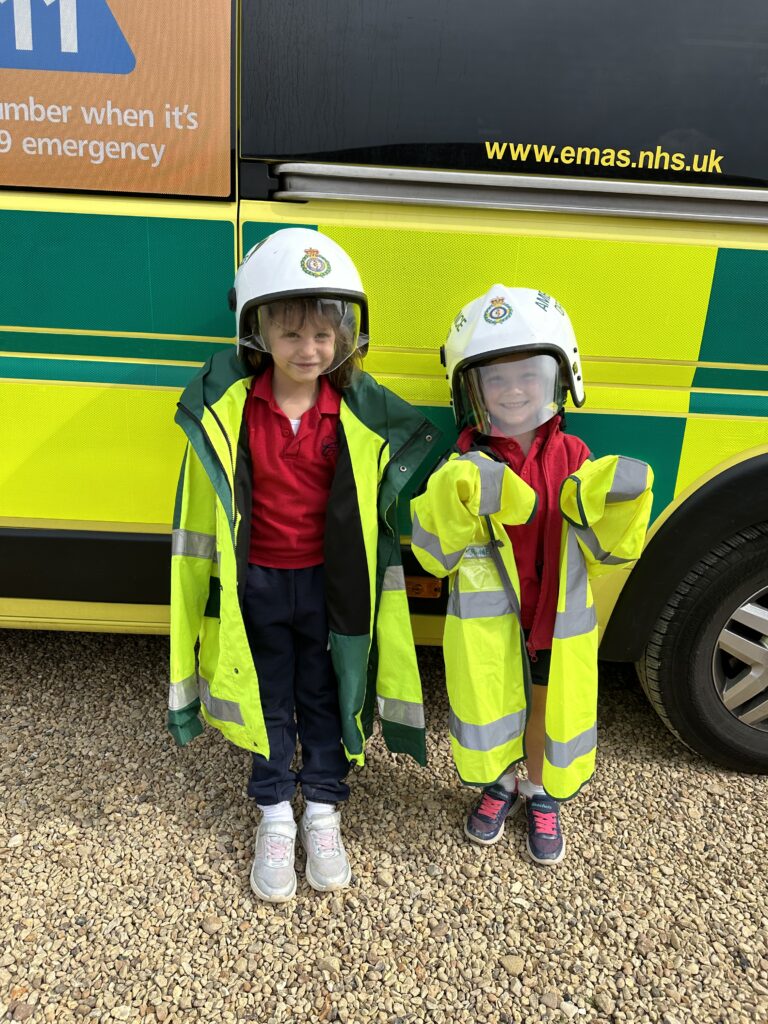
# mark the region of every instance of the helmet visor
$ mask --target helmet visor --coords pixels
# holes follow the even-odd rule
[[[465,371],[467,392],[477,426],[481,432],[490,435],[516,436],[535,429],[557,415],[561,405],[562,391],[559,362],[551,355],[540,354],[529,356],[511,355]]]
[[[358,349],[367,344],[368,338],[360,333],[361,310],[358,304],[346,300],[309,297],[281,299],[262,305],[246,314],[253,331],[240,339],[240,345],[281,358],[300,363],[308,368],[317,368],[320,375],[330,373],[344,362]]]

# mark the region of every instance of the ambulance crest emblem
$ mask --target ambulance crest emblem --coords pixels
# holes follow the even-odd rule
[[[331,270],[331,266],[327,259],[320,254],[318,250],[311,248],[305,250],[305,254],[301,261],[301,268],[306,274],[318,278],[326,277]]]
[[[492,299],[490,303],[486,308],[484,312],[484,320],[488,323],[492,325],[503,323],[511,317],[513,311],[510,305],[504,302],[503,297],[497,297]]]

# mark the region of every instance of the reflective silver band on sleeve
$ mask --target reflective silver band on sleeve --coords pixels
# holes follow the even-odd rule
[[[591,528],[578,528],[578,538],[589,550],[596,560],[606,565],[614,565],[627,564],[633,561],[633,559],[627,559],[616,556],[610,554],[602,548],[593,529]]]
[[[566,556],[567,560],[565,610],[557,609],[553,636],[558,639],[566,639],[590,633],[598,624],[594,605],[587,606],[588,580],[585,562],[576,537],[577,531],[570,525],[567,531],[567,541]]]
[[[220,721],[225,721],[244,726],[239,703],[211,696],[209,682],[200,676],[199,683],[201,700],[206,709],[212,717]]]
[[[606,496],[606,502],[612,503],[637,499],[646,490],[648,477],[648,465],[643,461],[624,456],[618,456],[613,482],[610,489]]]
[[[569,768],[573,761],[580,757],[590,753],[596,749],[597,735],[597,728],[596,723],[594,725],[569,741],[565,742],[554,741],[549,736],[545,736],[545,755],[548,762],[554,767],[564,769]]]
[[[447,604],[446,613],[464,620],[509,615],[514,611],[504,590],[494,591],[464,592],[459,589],[458,585],[454,585],[450,593]]]
[[[391,565],[386,568],[383,579],[382,589],[385,591],[402,591],[406,589],[404,571],[402,565]]]
[[[425,728],[425,722],[423,705],[419,703],[378,696],[377,701],[380,718],[390,723],[421,729]]]
[[[511,713],[493,722],[483,725],[465,723],[457,717],[451,708],[449,714],[449,730],[452,737],[465,749],[484,752],[520,738],[525,728],[525,710]]]
[[[589,633],[597,626],[597,617],[594,605],[581,609],[577,608],[563,612],[559,611],[556,614],[553,636],[558,639],[567,639]]]
[[[481,516],[495,514],[500,510],[504,471],[506,467],[504,463],[496,462],[476,452],[469,452],[459,458],[464,461],[469,461],[476,465],[480,473],[481,491],[478,513]]]
[[[216,561],[216,539],[215,535],[179,529],[174,529],[172,536],[172,555],[180,555]]]
[[[454,569],[461,559],[463,552],[459,551],[447,554],[443,551],[438,536],[425,529],[419,522],[418,515],[414,513],[412,525],[412,544],[426,551],[448,571]]]
[[[187,707],[199,698],[197,675],[194,674],[176,683],[172,683],[169,689],[168,708],[172,711],[178,711]]]
[[[567,553],[566,596],[565,605],[567,611],[575,608],[586,608],[588,580],[585,562],[578,545],[574,528],[569,526],[567,533]]]

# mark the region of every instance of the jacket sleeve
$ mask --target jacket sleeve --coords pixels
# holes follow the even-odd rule
[[[411,501],[413,525],[411,543],[414,554],[422,566],[433,575],[443,577],[455,569],[475,536],[481,518],[493,515],[497,521],[509,525],[519,525],[530,521],[536,509],[536,493],[508,467],[478,452],[470,452],[460,456],[452,456],[430,477],[425,491]]]
[[[170,684],[168,704],[168,728],[177,744],[183,746],[204,730],[198,715],[200,707],[196,646],[209,593],[211,575],[216,564],[216,534],[215,495],[212,485],[193,448],[188,444],[183,461],[177,490],[172,537],[171,586]]]
[[[638,559],[643,549],[651,511],[653,474],[651,467],[642,461],[627,457],[614,455],[587,462],[563,481],[560,493],[560,506],[563,516],[574,526],[577,539],[584,555],[590,576],[601,575],[616,566],[629,564]]]

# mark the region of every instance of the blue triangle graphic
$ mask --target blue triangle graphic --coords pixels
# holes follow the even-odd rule
[[[23,0],[0,0],[0,68],[115,74],[127,74],[134,70],[136,59],[106,0]],[[19,15],[17,26],[15,14]]]

